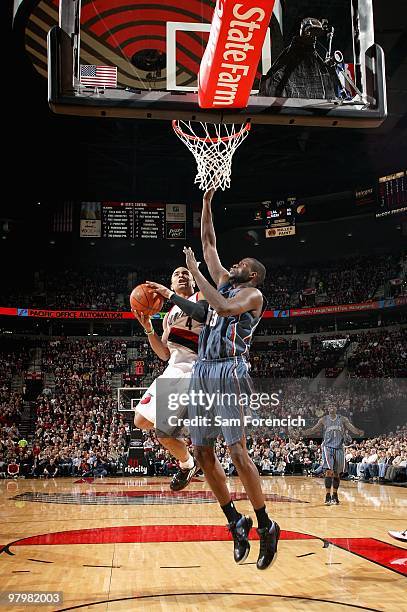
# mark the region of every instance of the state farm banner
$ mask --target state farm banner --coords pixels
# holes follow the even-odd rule
[[[274,0],[243,0],[239,3],[234,0],[217,0],[213,15],[209,40],[201,62],[198,78],[199,88],[198,99],[200,108],[246,108],[254,81],[268,27],[272,16],[274,5]]]

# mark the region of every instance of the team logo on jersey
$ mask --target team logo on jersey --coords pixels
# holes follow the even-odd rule
[[[147,394],[145,397],[140,400],[140,404],[144,405],[149,403],[151,401],[152,397],[152,395],[151,394]]]

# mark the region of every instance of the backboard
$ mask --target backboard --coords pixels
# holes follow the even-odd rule
[[[135,411],[137,405],[143,396],[148,387],[119,387],[117,390],[117,406],[119,412],[126,412]]]
[[[56,113],[87,116],[193,120],[213,122],[259,123],[332,126],[337,127],[375,127],[382,123],[387,114],[384,57],[382,49],[374,42],[373,0],[304,0],[300,2],[277,0],[264,44],[256,78],[247,108],[234,110],[205,110],[199,108],[197,96],[197,76],[201,59],[207,43],[215,2],[211,0],[134,0],[131,5],[119,0],[65,0],[59,2],[58,25],[51,27],[48,37],[48,74],[50,107]],[[356,88],[347,100],[325,100],[258,95],[260,78],[268,72],[273,63],[299,32],[302,20],[308,17],[326,20],[334,30],[331,51],[339,51],[344,75],[349,75]],[[115,87],[97,87],[81,84],[81,66],[108,66],[117,68],[117,83]],[[44,12],[57,11],[56,0],[41,0],[33,10],[27,32],[34,28],[38,38],[38,28]],[[318,40],[317,44],[322,60],[327,56],[327,40]],[[346,80],[343,87],[350,87]]]

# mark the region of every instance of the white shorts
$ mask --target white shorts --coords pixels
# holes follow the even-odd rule
[[[191,377],[193,363],[180,363],[178,364],[170,365],[164,370],[163,374],[156,378],[143,395],[136,407],[136,411],[155,426],[156,426],[156,380],[164,378],[170,378],[176,380],[186,379]]]

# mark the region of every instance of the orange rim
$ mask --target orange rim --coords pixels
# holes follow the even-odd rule
[[[179,126],[176,120],[172,120],[172,126],[175,132],[181,136],[189,140],[199,142],[205,142],[215,144],[219,142],[227,142],[233,140],[237,138],[245,132],[250,131],[251,127],[251,123],[246,123],[240,131],[232,135],[218,138],[201,137],[190,135],[184,132]]]

